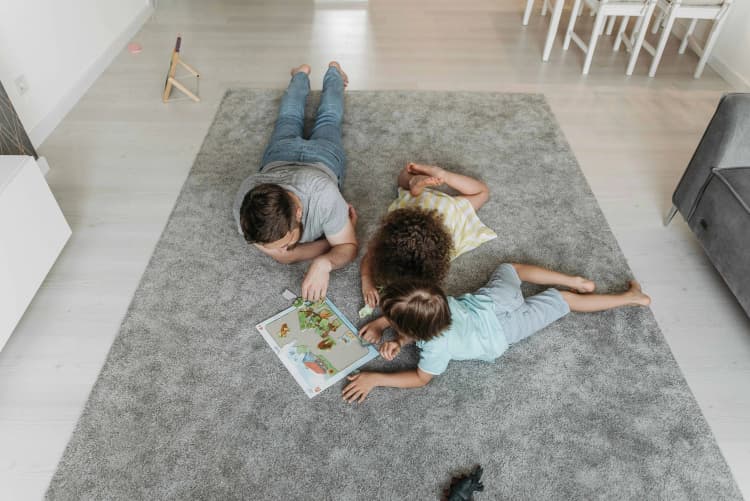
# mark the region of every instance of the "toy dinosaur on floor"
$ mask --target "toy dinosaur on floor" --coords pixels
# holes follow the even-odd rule
[[[449,487],[444,494],[443,501],[471,501],[474,499],[473,494],[476,491],[483,491],[484,486],[481,481],[483,470],[479,464],[469,474],[457,476],[452,479]]]

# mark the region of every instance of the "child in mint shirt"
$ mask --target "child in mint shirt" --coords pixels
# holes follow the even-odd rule
[[[572,311],[585,312],[602,311],[623,306],[649,306],[650,300],[636,281],[630,281],[628,291],[617,294],[593,294],[595,283],[585,278],[567,275],[531,265],[515,264],[502,264],[496,270],[487,284],[472,294],[466,294],[456,297],[446,296],[439,286],[414,281],[395,283],[386,286],[380,299],[383,316],[365,325],[360,331],[360,335],[369,342],[380,343],[384,329],[392,327],[396,334],[395,340],[382,343],[380,353],[386,360],[392,360],[405,345],[415,342],[420,349],[420,360],[416,369],[393,373],[363,372],[348,377],[350,382],[343,390],[343,398],[350,402],[364,400],[372,389],[378,386],[409,388],[425,386],[433,377],[445,372],[450,360],[478,360],[493,361],[515,343],[538,331]],[[520,288],[522,281],[536,284],[559,285],[571,290],[548,289],[539,294],[524,299]]]

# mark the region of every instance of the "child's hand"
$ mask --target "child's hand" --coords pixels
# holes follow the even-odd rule
[[[393,360],[397,356],[401,349],[401,344],[397,341],[390,341],[383,344],[380,349],[380,353],[383,358],[389,361]]]
[[[357,228],[356,227],[358,219],[358,215],[355,209],[352,204],[348,204],[348,208],[349,210],[348,214],[353,227]]]
[[[363,280],[362,287],[362,293],[366,304],[372,308],[376,307],[379,301],[379,295],[378,291],[376,287],[370,283],[365,283]]]
[[[361,402],[365,399],[371,390],[377,385],[375,380],[377,376],[377,373],[363,372],[346,377],[350,382],[342,391],[343,399],[348,402],[352,402],[356,401]]]
[[[383,330],[377,325],[376,321],[370,322],[360,329],[359,336],[365,339],[368,343],[376,344],[380,342],[382,338]]]

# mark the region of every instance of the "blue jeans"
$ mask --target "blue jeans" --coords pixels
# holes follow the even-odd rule
[[[309,139],[303,139],[304,116],[305,104],[310,88],[309,76],[302,71],[294,74],[282,99],[274,130],[264,153],[261,168],[271,162],[281,161],[300,163],[322,163],[331,169],[337,177],[339,186],[342,187],[346,158],[341,137],[341,128],[344,105],[343,101],[344,87],[343,79],[335,67],[329,67],[324,77],[321,97],[313,129]]]

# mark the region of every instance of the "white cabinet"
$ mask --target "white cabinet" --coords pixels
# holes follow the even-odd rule
[[[0,156],[0,348],[1,350],[70,236],[71,231],[38,166],[33,157],[23,156]]]

